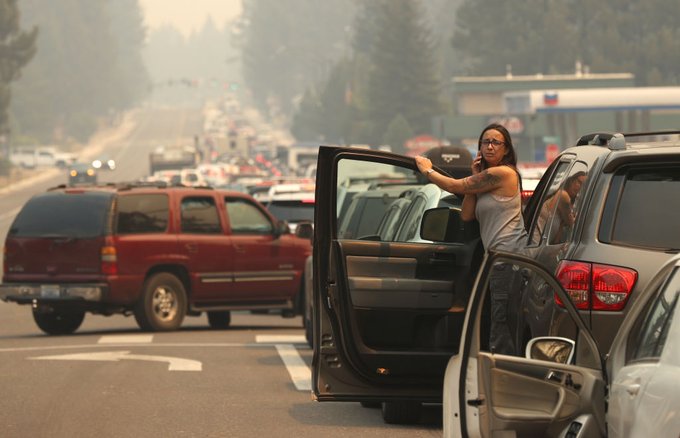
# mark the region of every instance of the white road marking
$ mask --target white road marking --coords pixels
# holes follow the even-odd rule
[[[151,343],[153,340],[153,335],[109,335],[107,336],[102,336],[98,341],[99,344],[116,344],[123,343],[127,344],[138,343]]]
[[[259,343],[285,344],[294,344],[301,343],[305,344],[307,343],[306,339],[304,335],[256,335],[256,342]]]
[[[274,344],[297,389],[301,391],[311,391],[311,371],[302,359],[293,343],[306,343],[304,335],[256,335],[256,343],[146,343],[144,347],[166,348],[170,347],[183,348],[269,348]],[[121,345],[135,344],[139,345],[146,335],[132,335],[130,336],[105,336],[99,339],[98,344],[67,345],[26,347],[0,348],[0,353],[54,350],[67,350],[91,348],[110,348],[112,344]],[[92,352],[90,353],[81,353],[52,356],[46,356],[28,359],[82,360],[116,360],[125,359],[158,360],[157,358],[166,358],[162,356],[129,355],[126,351],[124,356],[114,359],[109,352]],[[75,356],[79,359],[65,359],[69,356]]]
[[[111,351],[109,352],[99,352],[81,353],[51,356],[32,357],[28,359],[39,360],[70,360],[93,361],[118,361],[123,359],[128,360],[137,360],[163,362],[168,362],[168,371],[202,371],[202,362],[188,359],[174,357],[143,355],[136,355],[132,354],[128,351]]]
[[[301,358],[296,347],[292,343],[308,344],[304,335],[256,335],[256,343],[267,343],[274,344],[297,390],[302,391],[311,391],[311,370]]]
[[[153,335],[112,335],[110,336],[102,336],[97,343],[100,344],[150,344],[153,340]]]
[[[277,344],[276,348],[288,371],[297,390],[302,391],[311,391],[311,372],[309,368],[302,359],[294,345],[288,344]]]

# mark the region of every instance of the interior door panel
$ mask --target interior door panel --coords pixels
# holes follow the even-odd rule
[[[452,306],[454,295],[453,280],[432,280],[415,278],[417,265],[417,258],[347,256],[346,261],[348,269],[348,279],[351,301],[354,307],[366,307],[380,309],[396,308],[409,309],[440,309],[447,310]]]
[[[426,379],[441,383],[448,358],[457,350],[471,284],[474,248],[467,245],[434,245],[430,243],[407,243],[340,240],[333,242],[336,267],[331,271],[341,274],[336,280],[339,307],[335,310],[343,322],[343,342],[357,367],[370,377],[399,382],[419,376],[417,380]]]
[[[487,417],[483,422],[488,426],[489,437],[503,430],[517,430],[519,436],[559,436],[560,432],[568,426],[573,419],[581,415],[590,416],[596,401],[603,399],[604,393],[599,372],[575,366],[486,353],[480,353],[478,357],[480,386],[483,390],[485,402],[492,409],[485,409],[482,415]]]

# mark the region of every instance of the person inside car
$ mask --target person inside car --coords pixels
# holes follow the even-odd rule
[[[415,157],[417,168],[431,182],[447,191],[464,195],[461,216],[464,221],[478,220],[483,246],[486,251],[497,250],[512,252],[524,252],[527,241],[527,234],[523,224],[521,193],[521,177],[517,169],[517,156],[509,133],[506,128],[498,124],[490,124],[483,129],[478,140],[478,153],[471,166],[472,175],[464,178],[456,179],[441,174],[434,170],[429,159],[419,156]],[[510,265],[501,264],[494,266],[494,271],[490,280],[491,294],[489,348],[493,351],[504,354],[517,354],[518,352],[511,335],[508,306],[517,304],[512,301],[513,284],[518,280],[517,273],[512,270]]]

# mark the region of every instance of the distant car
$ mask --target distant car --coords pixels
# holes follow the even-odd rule
[[[264,203],[268,210],[276,217],[287,222],[292,233],[294,233],[298,224],[302,222],[314,222],[314,217],[315,195],[314,191],[315,187],[313,183],[304,184],[292,183],[290,184],[279,184],[272,186],[269,190]]]
[[[116,163],[114,159],[109,157],[100,157],[95,159],[91,162],[92,167],[98,170],[116,170]]]
[[[86,163],[75,163],[68,168],[68,186],[85,185],[93,185],[97,183],[97,174],[95,169],[90,165]]]

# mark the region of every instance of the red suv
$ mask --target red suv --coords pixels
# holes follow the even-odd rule
[[[3,283],[0,287],[0,299],[31,305],[35,322],[47,334],[65,334],[74,332],[81,324],[86,312],[105,315],[118,314],[133,315],[142,330],[160,331],[178,329],[186,315],[199,315],[206,311],[211,328],[226,328],[230,323],[230,311],[236,309],[281,309],[284,315],[299,314],[304,307],[302,290],[305,259],[311,254],[310,241],[290,234],[286,223],[275,218],[259,203],[247,194],[203,188],[120,185],[101,187],[68,188],[61,186],[31,198],[16,217],[8,233],[5,244]]]

